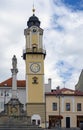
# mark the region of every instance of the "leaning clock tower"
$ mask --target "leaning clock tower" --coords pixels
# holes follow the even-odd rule
[[[23,59],[25,60],[26,68],[26,107],[27,115],[31,117],[31,122],[34,124],[43,126],[44,125],[45,127],[45,100],[44,83],[44,61],[46,53],[46,52],[43,47],[43,30],[44,29],[40,28],[40,22],[38,18],[39,17],[36,17],[34,13],[35,11],[33,8],[33,14],[29,19],[27,23],[27,27],[28,26],[24,31],[24,33],[26,41],[26,45],[25,49],[23,53]]]

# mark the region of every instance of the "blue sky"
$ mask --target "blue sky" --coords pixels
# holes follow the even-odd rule
[[[57,62],[56,67],[60,70],[58,72],[59,76],[63,79],[63,82],[67,82],[71,77],[74,70],[74,67],[73,67],[64,61],[58,61],[58,64]]]
[[[81,10],[79,11],[83,10],[83,0],[62,0],[62,1],[67,7],[72,8],[70,9],[74,11]]]
[[[82,59],[83,51],[83,0],[48,0],[44,1],[40,0],[34,0],[34,4],[36,9],[35,14],[39,19],[41,22],[41,26],[44,30],[43,43],[46,49],[47,55],[45,61],[45,82],[47,82],[48,78],[52,78],[52,87],[55,88],[58,86],[63,87],[65,81],[65,87],[72,88],[74,89],[75,85],[77,82],[82,69],[83,69],[83,57]],[[33,0],[28,1],[26,0],[17,0],[2,0],[4,1],[0,1],[0,47],[1,45],[0,52],[1,59],[0,72],[0,82],[1,82],[11,77],[11,72],[10,70],[12,66],[11,61],[12,58],[14,54],[17,56],[18,62],[18,68],[19,72],[18,75],[18,79],[25,79],[25,63],[22,58],[23,49],[25,48],[25,43],[24,30],[27,26],[27,21],[32,14],[32,12]]]

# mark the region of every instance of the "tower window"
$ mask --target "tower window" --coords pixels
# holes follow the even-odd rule
[[[33,47],[33,52],[37,52],[37,48],[35,47]]]
[[[32,83],[34,84],[38,84],[38,78],[37,77],[33,77],[33,82]]]
[[[3,96],[3,92],[1,92],[1,96]]]
[[[32,46],[33,52],[37,52],[37,44],[34,43]]]

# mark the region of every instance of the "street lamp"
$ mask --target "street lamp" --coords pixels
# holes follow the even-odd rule
[[[60,114],[60,95],[58,95],[59,103],[59,118],[58,116],[59,120],[59,128],[61,125]]]
[[[6,89],[4,92],[4,110],[5,110],[6,98]]]

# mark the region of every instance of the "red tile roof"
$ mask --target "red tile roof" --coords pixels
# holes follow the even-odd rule
[[[73,96],[83,96],[83,92],[82,91],[74,90],[66,88],[64,88],[60,89],[52,90],[51,92],[47,92],[46,95],[57,95],[55,96],[59,95],[63,95],[70,96],[68,95]]]
[[[24,80],[17,80],[17,86],[20,87],[26,87],[26,81]]]
[[[6,86],[7,87],[12,87],[12,78],[10,78],[0,83],[0,87]],[[25,87],[26,85],[26,81],[24,80],[17,80],[17,87]]]

